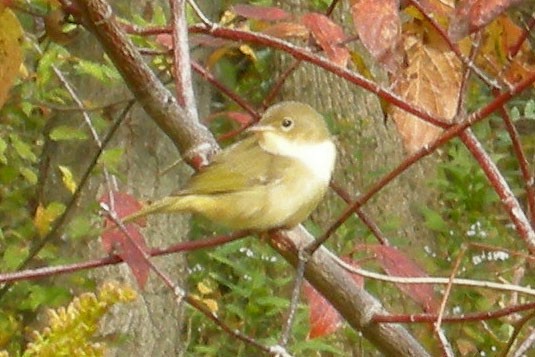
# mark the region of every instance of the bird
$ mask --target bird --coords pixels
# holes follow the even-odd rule
[[[226,148],[215,155],[212,162],[195,173],[178,193],[158,200],[123,218],[123,222],[127,223],[151,214],[186,212],[201,215],[222,226],[235,230],[244,230],[260,232],[281,228],[285,229],[292,228],[305,220],[322,200],[328,188],[336,161],[336,148],[322,116],[309,105],[294,101],[284,101],[268,108],[257,124],[247,129],[245,138]]]

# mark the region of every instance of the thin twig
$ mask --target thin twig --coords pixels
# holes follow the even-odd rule
[[[194,11],[195,13],[199,18],[207,27],[212,28],[216,25],[205,15],[197,4],[194,0],[187,0],[187,1]]]
[[[344,261],[333,255],[333,259],[335,259],[336,263],[348,271],[367,278],[399,284],[437,284],[446,285],[451,284],[455,285],[491,289],[501,291],[510,291],[535,296],[535,289],[516,285],[499,283],[488,281],[468,279],[459,278],[433,277],[408,277],[392,276],[378,273],[359,268],[354,267],[344,262]]]
[[[57,266],[39,268],[0,274],[0,283],[11,283],[19,281],[35,280],[63,274],[113,265],[124,263],[119,256],[113,255],[96,259],[88,260],[83,262]],[[215,247],[233,241],[247,237],[250,233],[241,231],[233,233],[229,235],[216,236],[198,240],[181,242],[165,248],[154,248],[149,251],[150,256],[160,256],[172,254],[179,252],[185,252]]]
[[[439,308],[437,320],[435,324],[435,331],[438,333],[440,330],[442,320],[445,310],[448,299],[450,295],[453,284],[454,279],[458,272],[461,263],[466,251],[466,246],[462,244],[459,254],[456,259],[452,272],[450,274],[449,281],[447,285]]]
[[[25,268],[32,259],[40,252],[43,247],[54,239],[66,220],[71,211],[75,206],[80,196],[82,191],[87,183],[92,172],[104,150],[104,149],[114,136],[117,130],[129,111],[136,102],[133,100],[127,104],[127,105],[110,127],[106,135],[102,140],[102,146],[98,148],[96,152],[80,180],[80,181],[72,195],[62,215],[58,217],[45,237],[39,239],[35,236],[32,240],[32,242],[37,242],[30,249],[27,257],[14,269],[18,271]],[[3,298],[13,283],[6,283],[0,290],[0,300]]]
[[[445,323],[465,323],[470,321],[474,321],[478,322],[500,318],[521,312],[535,309],[535,302],[515,305],[492,311],[472,313],[467,313],[457,316],[444,316],[442,320]],[[431,314],[428,313],[424,314],[412,314],[395,315],[393,314],[385,315],[375,314],[372,320],[377,323],[435,323],[437,316],[436,314]]]
[[[285,348],[288,343],[291,333],[291,329],[293,325],[295,318],[300,296],[301,287],[303,283],[304,279],[304,274],[306,265],[308,258],[306,251],[301,250],[298,256],[298,263],[296,269],[294,283],[293,287],[288,315],[283,331],[279,340],[279,345]]]

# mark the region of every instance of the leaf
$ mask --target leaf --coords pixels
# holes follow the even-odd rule
[[[385,0],[381,1],[371,0],[352,0],[351,11],[355,28],[362,43],[375,59],[391,72],[395,71],[399,66],[402,60],[400,48],[401,38],[401,20],[399,14],[399,0]]]
[[[59,202],[51,202],[45,207],[40,203],[37,208],[34,217],[33,222],[40,236],[43,237],[50,231],[52,224],[58,217],[64,213],[65,209],[65,205]]]
[[[9,92],[19,72],[19,69],[22,63],[22,51],[21,47],[22,39],[22,28],[17,18],[10,9],[0,9],[0,108],[3,106],[7,98]]]
[[[138,221],[125,224],[124,227],[125,231],[118,228],[105,230],[101,237],[101,242],[105,251],[111,254],[114,253],[121,257],[127,264],[132,272],[141,289],[143,289],[146,283],[150,269],[150,265],[146,257],[149,251],[144,237],[140,231],[140,222],[144,225],[146,221],[143,218]],[[136,198],[126,193],[115,191],[103,195],[100,200],[101,203],[106,203],[121,219],[139,210],[142,206]],[[105,217],[105,228],[116,227],[115,222],[108,217]]]
[[[7,144],[5,140],[0,137],[0,163],[5,164],[7,164],[7,157],[5,156],[5,152],[7,148]]]
[[[117,170],[118,166],[122,162],[122,158],[124,151],[122,148],[110,148],[112,149],[108,149],[104,150],[99,160],[105,167],[111,170]]]
[[[108,252],[117,254],[130,268],[140,288],[143,289],[147,281],[150,270],[150,265],[146,257],[149,251],[144,238],[140,231],[138,226],[132,223],[124,225],[126,233],[117,229],[105,232],[102,235],[102,242]]]
[[[283,22],[279,23],[276,23],[262,30],[263,33],[267,35],[279,38],[307,38],[309,34],[308,29],[303,25],[298,23],[288,22]]]
[[[257,58],[253,48],[250,46],[246,44],[243,44],[239,46],[239,50],[246,56],[247,56],[252,60],[250,61],[256,62],[257,60]]]
[[[106,204],[110,209],[114,210],[118,217],[123,218],[127,216],[140,210],[143,206],[135,197],[127,193],[118,191],[113,191],[110,193],[106,193],[99,198],[99,202]],[[107,228],[115,226],[115,223],[108,217],[106,217],[104,226]],[[142,227],[146,225],[146,218],[141,218],[133,222]]]
[[[533,50],[529,41],[524,41],[512,59],[509,52],[517,45],[518,39],[523,36],[524,30],[513,22],[508,16],[502,15],[490,24],[485,27],[483,39],[480,49],[481,56],[476,57],[476,64],[491,75],[506,79],[511,84],[517,83],[535,72],[535,64],[533,60]],[[503,68],[506,68],[504,73]]]
[[[452,40],[457,41],[461,39],[469,34],[477,31],[490,23],[511,6],[521,3],[523,0],[463,0],[458,3],[453,15],[452,16],[448,30],[448,34]]]
[[[54,141],[82,140],[84,140],[88,137],[86,133],[76,128],[71,127],[66,125],[59,125],[52,129],[49,135],[50,139]]]
[[[403,38],[406,56],[406,65],[397,72],[392,78],[394,92],[404,99],[408,105],[413,105],[426,111],[432,115],[452,122],[456,114],[462,77],[461,62],[457,57],[438,36],[425,29],[424,25],[414,24],[407,24]],[[413,153],[436,139],[441,134],[442,129],[420,119],[395,106],[389,106],[389,113],[394,121],[403,141],[405,148],[409,153]]]
[[[450,14],[455,6],[455,0],[419,0],[421,6],[426,13],[436,18],[438,17],[439,19]]]
[[[303,288],[303,291],[308,302],[309,308],[309,314],[310,330],[308,334],[308,338],[311,339],[327,335],[336,331],[341,324],[342,320],[340,315],[324,297],[313,287],[309,283],[305,281]]]
[[[428,277],[427,273],[415,262],[407,255],[396,248],[382,245],[369,245],[366,247],[375,253],[377,260],[386,273],[391,276],[404,277]],[[434,293],[433,286],[429,284],[396,284],[399,289],[423,308],[427,312],[435,312],[439,305]]]
[[[315,288],[306,281],[303,286],[303,291],[308,302],[309,308],[309,314],[310,330],[308,336],[311,339],[324,336],[336,331],[342,322],[342,318],[338,312],[323,295],[318,292]],[[364,283],[364,279],[360,276],[356,274],[350,274],[355,283],[359,287],[363,287]],[[358,264],[347,257],[342,258],[342,260],[355,267],[359,267]]]
[[[32,185],[33,185],[37,184],[38,180],[38,178],[35,172],[31,169],[27,167],[21,167],[19,170],[20,174],[26,179],[26,181]]]
[[[76,70],[80,73],[89,75],[105,84],[110,84],[111,80],[117,80],[121,78],[120,75],[115,68],[106,64],[98,63],[86,60],[79,59],[77,64],[75,66]]]
[[[17,268],[28,255],[28,246],[20,246],[16,244],[7,244],[3,252],[2,257],[2,269],[9,270]]]
[[[260,20],[267,21],[273,21],[282,20],[288,18],[289,14],[285,11],[279,8],[275,7],[268,7],[242,4],[232,5],[233,12],[238,15],[250,19]]]
[[[13,133],[9,136],[11,143],[16,151],[20,158],[27,160],[33,163],[37,161],[37,156],[34,154],[30,145],[23,141],[21,139],[18,135]]]
[[[58,167],[62,175],[62,180],[64,185],[69,191],[72,194],[76,191],[77,185],[74,179],[74,177],[71,170],[66,166],[58,165]]]
[[[302,21],[304,25],[312,34],[312,35],[319,45],[325,52],[326,56],[333,62],[338,65],[344,67],[346,66],[350,56],[348,49],[341,43],[347,39],[341,27],[326,16],[318,13],[308,13],[303,16]]]

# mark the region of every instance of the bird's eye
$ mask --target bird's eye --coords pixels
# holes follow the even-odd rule
[[[281,124],[284,130],[288,130],[292,127],[294,123],[292,119],[287,117],[282,120]]]

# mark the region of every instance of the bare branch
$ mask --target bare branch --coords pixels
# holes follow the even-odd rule
[[[121,74],[130,89],[143,108],[171,139],[181,152],[187,162],[198,168],[206,163],[213,152],[218,149],[212,134],[184,109],[179,106],[176,100],[144,62],[140,54],[116,20],[108,3],[104,0],[79,0],[77,2],[81,10],[84,25],[94,33],[106,52]]]

